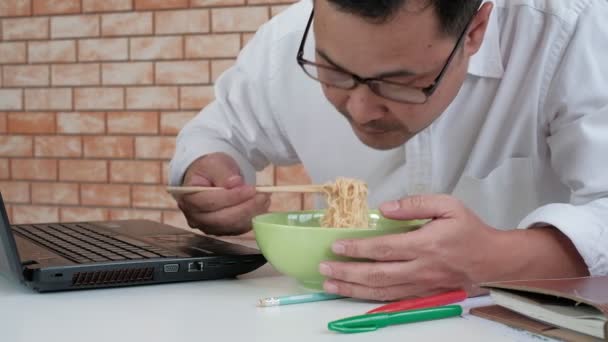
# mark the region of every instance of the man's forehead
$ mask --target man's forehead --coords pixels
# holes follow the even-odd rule
[[[416,13],[399,13],[393,20],[380,24],[370,22],[359,16],[342,11],[337,9],[326,0],[317,0],[319,5],[315,10],[314,33],[317,49],[321,51],[333,61],[354,72],[362,72],[366,75],[374,75],[395,70],[408,70],[418,74],[433,70],[444,61],[450,50],[453,46],[453,42],[441,35],[437,20],[434,13],[430,13],[429,9]]]
[[[442,38],[440,24],[434,8],[429,0],[413,0],[405,1],[403,7],[395,10],[393,14],[385,18],[381,16],[377,18],[372,18],[361,13],[341,8],[330,0],[315,0],[315,24],[317,29],[325,29],[329,30],[349,23],[361,29],[365,29],[372,32],[390,31],[394,30],[400,32],[419,29],[423,28],[427,34],[432,34],[437,38]],[[321,24],[321,28],[317,23],[317,19]]]
[[[440,23],[433,9],[426,9],[422,11],[414,12],[399,11],[394,18],[385,22],[372,22],[359,15],[337,9],[326,0],[319,0],[319,6],[315,8],[314,20],[313,24],[315,37],[321,40],[326,38],[334,41],[339,40],[346,44],[350,43],[357,44],[363,43],[370,46],[379,45],[386,48],[399,47],[421,48],[423,44],[439,43],[446,38],[441,32]]]
[[[423,10],[429,7],[434,5],[434,0],[404,0],[400,2],[398,7],[400,10],[413,11],[418,11]],[[333,5],[335,7],[340,6],[344,2],[349,3],[356,2],[352,0],[350,1],[328,0],[313,0],[313,4],[317,6],[317,3],[321,2]],[[383,0],[376,0],[377,2],[381,2]]]
[[[434,2],[431,0],[406,0],[396,3],[396,6],[389,6],[385,4],[380,4],[380,9],[375,8],[371,5],[363,6],[358,6],[351,4],[356,1],[324,0],[312,0],[316,11],[317,10],[327,8],[332,10],[344,12],[358,16],[372,23],[381,24],[387,23],[394,19],[399,13],[403,12],[415,15],[428,10],[435,11]]]

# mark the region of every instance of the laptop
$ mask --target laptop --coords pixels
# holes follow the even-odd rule
[[[267,262],[259,250],[186,231],[178,228],[148,220],[128,220],[10,225],[1,193],[0,194],[0,274],[14,279],[39,292],[104,288],[151,284],[231,278],[253,271]]]

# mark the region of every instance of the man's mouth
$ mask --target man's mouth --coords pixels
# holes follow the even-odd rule
[[[392,131],[399,130],[399,127],[395,124],[384,123],[380,121],[372,121],[362,125],[354,121],[350,115],[345,111],[339,111],[351,124],[356,130],[369,135],[380,135],[388,133]]]
[[[390,131],[391,130],[386,129],[382,129],[366,126],[364,126],[356,125],[357,130],[370,135],[379,135],[384,134]]]

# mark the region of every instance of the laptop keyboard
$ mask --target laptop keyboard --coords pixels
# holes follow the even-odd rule
[[[110,234],[105,234],[86,224],[47,224],[43,225],[19,225],[13,226],[14,230],[23,236],[75,262],[80,263],[132,260],[170,257],[176,257],[175,253],[165,249],[147,244],[141,241],[122,236]]]

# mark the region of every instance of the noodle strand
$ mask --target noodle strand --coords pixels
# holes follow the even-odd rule
[[[339,178],[333,183],[327,183],[322,187],[327,198],[328,207],[321,221],[321,227],[350,228],[365,228],[369,227],[369,217],[367,201],[368,189],[366,184],[360,180],[347,178]]]

